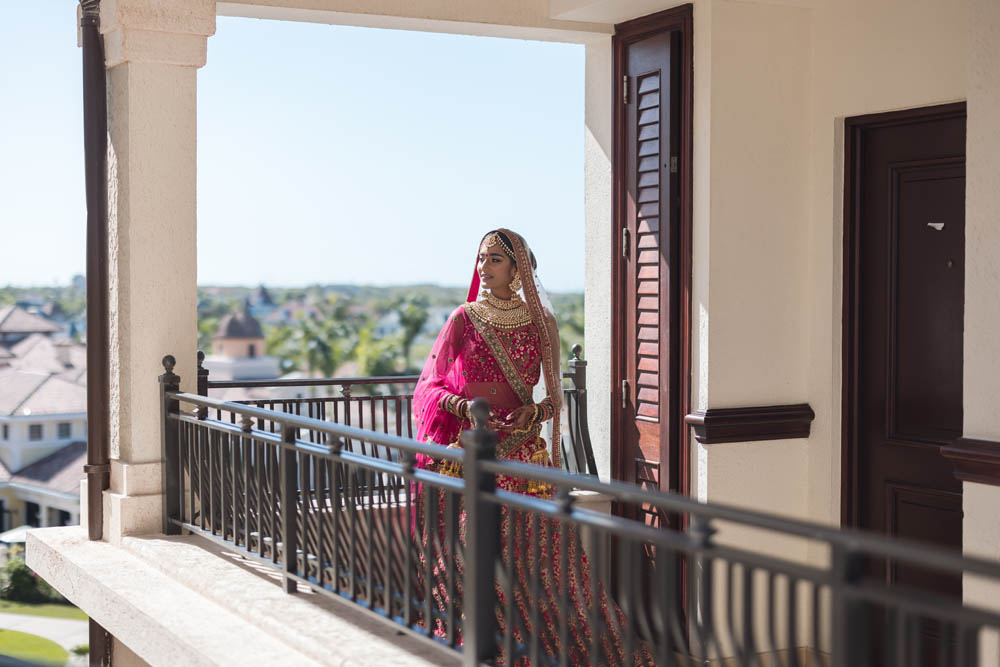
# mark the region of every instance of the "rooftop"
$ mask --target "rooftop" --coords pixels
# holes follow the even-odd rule
[[[235,338],[239,339],[264,337],[260,324],[251,314],[249,300],[245,300],[242,312],[225,315],[220,322],[218,331],[214,338]]]
[[[87,391],[85,386],[44,371],[32,371],[17,369],[5,369],[0,372],[0,416],[16,416],[82,413],[87,410]]]
[[[40,316],[31,314],[19,306],[11,305],[0,308],[0,334],[52,333],[61,331],[58,325]]]
[[[13,482],[19,482],[63,493],[79,493],[80,482],[84,477],[83,468],[86,461],[86,443],[81,441],[70,444],[29,465],[12,475],[4,469],[0,474],[0,482],[8,479]]]

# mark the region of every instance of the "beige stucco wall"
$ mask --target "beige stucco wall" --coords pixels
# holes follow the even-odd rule
[[[693,301],[698,337],[695,377],[704,383],[693,391],[699,409],[795,403],[805,401],[807,356],[804,281],[795,278],[805,272],[803,252],[807,231],[808,155],[809,11],[796,7],[713,0],[711,7],[710,159],[707,184],[710,220],[705,230],[705,215],[695,217],[694,294],[708,297]],[[696,446],[693,475],[701,499],[804,517],[808,485],[806,444],[801,439],[763,442]],[[760,533],[735,534],[729,526],[720,531],[720,538],[805,559],[806,544],[799,541],[781,542]]]
[[[1000,4],[994,0],[969,0],[969,35],[966,222],[966,257],[964,367],[964,436],[1000,442],[1000,346],[996,334],[1000,320],[1000,159]],[[964,486],[963,548],[966,553],[996,559],[1000,558],[1000,523],[997,519],[997,509],[1000,505],[1000,487],[966,482]],[[1000,597],[1000,585],[965,577],[964,594],[967,602],[997,608]],[[996,664],[1000,649],[994,635],[984,649],[982,664]]]

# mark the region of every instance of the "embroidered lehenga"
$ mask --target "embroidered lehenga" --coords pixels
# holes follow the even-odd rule
[[[414,392],[414,414],[418,427],[418,440],[456,447],[462,430],[471,428],[466,399],[485,397],[491,406],[490,426],[498,432],[497,458],[549,466],[560,466],[559,421],[562,394],[558,335],[550,303],[535,275],[523,279],[523,302],[515,295],[511,306],[488,296],[476,301],[479,284],[477,274],[470,289],[468,302],[453,311],[438,337]],[[560,539],[560,524],[550,520],[533,521],[519,513],[513,515],[504,507],[501,519],[501,551],[506,569],[515,575],[515,640],[522,644],[539,641],[544,653],[555,657],[565,652],[571,664],[617,664],[650,662],[643,648],[629,660],[624,655],[618,627],[625,621],[619,609],[606,598],[601,585],[597,600],[593,599],[588,562],[575,533]],[[569,645],[561,645],[557,628],[560,592],[559,544],[568,545]],[[497,488],[549,499],[553,493],[549,487],[514,477],[497,476]],[[533,264],[530,252],[520,235],[501,229],[511,242],[512,256],[521,274],[534,273],[522,269]],[[595,602],[600,610],[606,630],[599,639],[601,657],[590,656],[592,638],[586,621]],[[459,583],[464,569],[460,558],[444,554],[434,566],[435,576],[443,578],[450,567]],[[533,416],[527,427],[516,429],[507,421],[512,412],[524,405],[532,406]],[[551,455],[541,434],[542,423],[550,419],[554,421]],[[434,603],[441,612],[449,601],[444,586],[435,584]],[[418,456],[418,466],[444,471],[437,461]],[[503,630],[504,589],[497,584],[499,597],[498,622]],[[535,384],[545,387],[547,396],[537,404],[532,400]],[[528,578],[541,575],[537,597],[531,596]],[[418,493],[418,517],[423,516],[423,493]],[[459,513],[459,534],[464,536],[464,512]],[[532,664],[526,657],[514,661],[519,665]],[[439,517],[445,513],[443,500],[439,499]],[[499,663],[510,664],[502,654]],[[441,529],[443,518],[435,523]]]

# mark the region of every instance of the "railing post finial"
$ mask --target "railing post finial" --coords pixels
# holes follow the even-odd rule
[[[197,392],[199,395],[206,396],[208,395],[208,389],[209,369],[205,368],[203,364],[206,356],[203,350],[197,350]]]
[[[163,357],[161,362],[165,372],[158,377],[159,382],[163,386],[165,391],[179,391],[179,387],[181,378],[173,372],[176,365],[176,360],[174,356],[168,354]]]

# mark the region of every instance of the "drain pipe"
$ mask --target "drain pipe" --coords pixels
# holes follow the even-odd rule
[[[88,536],[90,540],[101,540],[103,535],[103,491],[109,487],[110,477],[109,454],[109,349],[107,214],[107,126],[106,79],[103,40],[99,30],[99,0],[81,0],[80,33],[82,52],[85,168],[87,218],[86,270],[87,298],[87,357],[88,371],[87,394],[87,462],[84,467],[87,479]],[[89,619],[90,664],[105,667],[111,666],[113,641],[111,636],[95,619]]]
[[[106,181],[107,133],[106,82],[103,41],[99,29],[99,0],[82,0],[80,25],[82,52],[85,168],[87,217],[86,273],[87,305],[87,362],[88,370],[87,393],[87,462],[84,468],[87,478],[87,493],[88,534],[90,540],[101,540],[103,532],[103,491],[109,487],[110,477],[109,454],[109,351],[107,215],[107,186]]]

